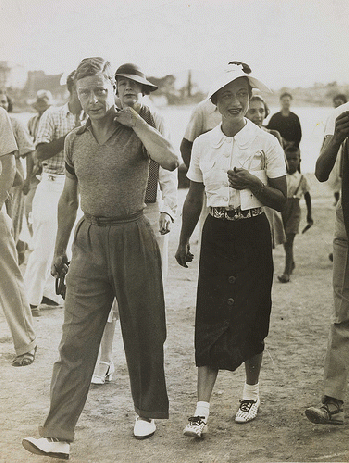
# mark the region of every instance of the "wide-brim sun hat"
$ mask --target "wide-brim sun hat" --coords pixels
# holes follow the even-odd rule
[[[213,84],[208,92],[207,99],[211,99],[212,96],[221,89],[238,78],[241,77],[246,77],[249,81],[251,88],[257,88],[263,92],[268,93],[272,93],[271,89],[269,88],[258,79],[250,74],[248,74],[243,70],[243,66],[239,64],[229,64]]]
[[[139,68],[138,66],[132,63],[125,63],[118,68],[115,73],[115,78],[120,77],[125,77],[135,81],[147,87],[150,92],[154,91],[159,88],[147,80],[143,72]]]

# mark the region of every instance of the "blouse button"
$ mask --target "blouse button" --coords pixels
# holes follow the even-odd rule
[[[229,157],[230,155],[230,153],[225,153],[225,157]]]
[[[230,298],[231,299],[227,299],[229,300],[227,301],[229,306],[232,306],[234,303],[235,302],[234,299]]]
[[[234,284],[236,280],[236,277],[234,276],[229,276],[228,280],[230,284]]]
[[[223,197],[224,202],[225,201],[228,201],[228,198],[227,197]]]
[[[226,142],[228,143],[231,143],[231,138],[226,138]]]

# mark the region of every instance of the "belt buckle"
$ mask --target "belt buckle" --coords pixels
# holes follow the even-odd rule
[[[55,181],[55,176],[51,174],[48,174],[48,177],[50,181]]]

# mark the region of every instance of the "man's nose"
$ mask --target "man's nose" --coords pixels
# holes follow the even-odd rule
[[[89,95],[89,102],[92,103],[96,103],[98,100],[93,90],[92,89]]]

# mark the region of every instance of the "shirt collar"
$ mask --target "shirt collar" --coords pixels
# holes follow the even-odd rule
[[[220,124],[216,127],[210,132],[211,136],[211,143],[212,147],[217,149],[222,146],[226,139],[230,138],[234,138],[239,147],[243,149],[248,147],[256,137],[258,134],[258,130],[260,130],[257,125],[256,125],[249,120],[245,118],[244,119],[246,123],[244,127],[233,137],[226,137],[222,130],[222,124]]]

